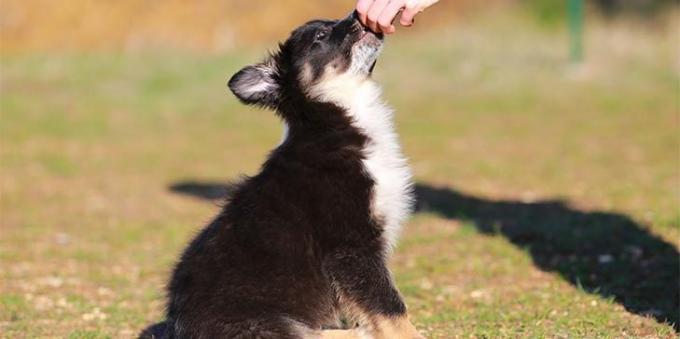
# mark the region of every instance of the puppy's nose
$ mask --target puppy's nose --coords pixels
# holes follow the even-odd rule
[[[349,15],[349,17],[357,21],[359,21],[359,14],[357,10],[353,10]]]
[[[360,22],[358,12],[355,10],[349,13],[349,15],[342,21],[349,21],[353,23]]]
[[[354,10],[342,21],[347,21],[351,23],[354,26],[358,28],[363,28],[363,25],[360,20],[358,12],[355,10]]]

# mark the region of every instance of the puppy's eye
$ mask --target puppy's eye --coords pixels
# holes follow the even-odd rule
[[[324,30],[317,32],[316,37],[315,35],[315,40],[321,40],[325,38],[328,34],[328,32]]]

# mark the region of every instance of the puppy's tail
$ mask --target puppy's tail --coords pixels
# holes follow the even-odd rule
[[[168,331],[168,326],[167,322],[162,322],[150,326],[145,329],[139,334],[138,339],[167,339],[171,338],[170,334]]]

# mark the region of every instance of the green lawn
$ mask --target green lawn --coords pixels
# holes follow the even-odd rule
[[[418,181],[419,211],[407,225],[391,265],[418,327],[431,338],[495,337],[676,337],[675,329],[665,321],[677,322],[680,231],[680,158],[677,44],[671,28],[642,29],[617,23],[589,25],[587,64],[577,68],[566,64],[567,44],[560,32],[544,32],[519,21],[491,17],[426,35],[408,34],[389,42],[375,75],[384,86],[386,99],[398,111],[398,130]],[[0,337],[131,337],[147,324],[161,319],[163,287],[173,262],[186,242],[219,209],[217,201],[198,197],[201,190],[180,188],[188,186],[215,188],[242,173],[253,174],[280,137],[280,125],[272,113],[243,107],[226,91],[226,79],[241,66],[257,60],[265,48],[227,55],[198,55],[169,52],[2,56],[0,75]]]

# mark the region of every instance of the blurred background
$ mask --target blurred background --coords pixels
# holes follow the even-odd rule
[[[294,0],[284,1],[250,1],[208,0],[194,1],[174,0],[158,1],[126,0],[112,1],[78,0],[61,1],[58,6],[48,0],[4,0],[0,22],[2,31],[3,47],[4,52],[93,51],[118,51],[147,50],[153,48],[178,48],[206,52],[225,52],[239,47],[250,46],[255,42],[272,42],[285,37],[283,33],[314,17],[335,18],[352,10],[351,1],[343,0],[315,1]],[[434,30],[491,9],[505,11],[521,8],[538,23],[554,29],[565,22],[568,1],[529,0],[496,0],[481,2],[469,0],[440,2],[435,10],[423,15],[428,24],[418,30]],[[611,19],[623,16],[632,17],[651,23],[657,22],[661,16],[667,17],[676,2],[672,0],[596,0],[587,2],[589,12],[602,18]]]
[[[397,128],[415,174],[418,208],[405,230],[391,266],[417,326],[431,338],[562,337],[674,337],[678,336],[680,215],[680,105],[678,75],[680,68],[680,15],[678,0],[489,0],[445,0],[418,16],[414,27],[390,36],[374,75],[397,114]],[[296,26],[315,18],[342,18],[354,8],[351,0],[234,1],[230,0],[64,0],[1,0],[0,9],[0,337],[130,338],[146,325],[162,318],[164,285],[174,260],[192,235],[217,212],[230,180],[255,172],[282,133],[280,123],[271,112],[241,106],[226,89],[226,80],[243,66],[257,62]]]

